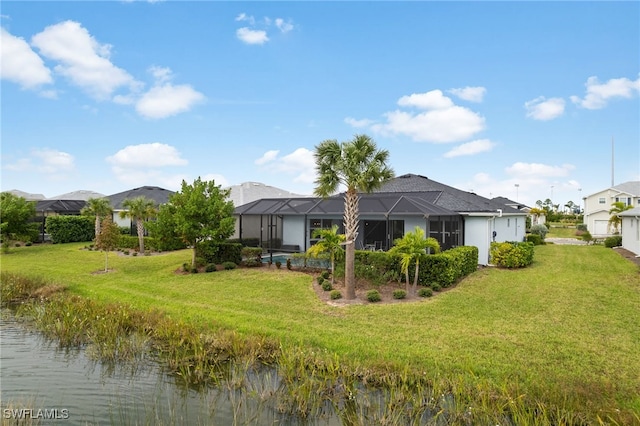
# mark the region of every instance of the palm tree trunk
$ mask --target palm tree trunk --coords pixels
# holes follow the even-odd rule
[[[416,259],[416,264],[414,280],[412,291],[412,295],[415,295],[417,290],[417,286],[419,273],[419,259]]]
[[[346,240],[345,261],[345,281],[346,299],[351,300],[356,299],[355,288],[355,270],[354,266],[355,260],[355,240],[358,227],[358,204],[359,198],[355,189],[349,189],[345,194],[345,202],[344,223]]]
[[[140,218],[136,220],[136,225],[139,242],[139,250],[141,254],[144,254],[144,231],[143,222]]]

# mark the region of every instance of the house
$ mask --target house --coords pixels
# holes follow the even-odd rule
[[[124,202],[127,200],[142,197],[153,200],[156,206],[167,203],[170,197],[175,192],[154,186],[143,186],[111,195],[106,197],[108,199],[113,210],[113,220],[119,227],[130,227],[132,235],[136,233],[136,230],[134,229],[135,223],[132,223],[131,218],[120,218],[120,212],[125,211]]]
[[[640,206],[640,181],[629,181],[597,192],[583,198],[584,204],[584,221],[590,233],[594,236],[604,236],[609,235],[613,232],[609,229],[609,220],[611,216],[609,212],[614,202],[621,202],[628,206],[636,207]]]
[[[618,214],[621,220],[621,226],[620,231],[622,238],[622,247],[630,251],[640,257],[640,207],[635,207]]]
[[[230,195],[229,200],[233,202],[234,206],[240,206],[260,199],[269,198],[281,198],[304,197],[301,195],[292,193],[286,190],[256,182],[243,182],[243,183],[225,188],[230,190]]]
[[[393,179],[381,187],[379,191],[369,194],[361,194],[359,206],[360,222],[355,244],[357,249],[368,248],[386,250],[393,246],[393,241],[419,226],[425,230],[425,234],[438,240],[443,250],[463,245],[479,247],[479,264],[489,264],[490,242],[495,241],[524,241],[526,213],[501,203],[439,183],[419,175],[407,174]],[[344,204],[343,194],[326,198],[300,197],[280,199],[270,198],[262,199],[237,207],[234,213],[237,218],[236,238],[258,238],[263,247],[274,251],[284,247],[305,251],[318,240],[313,239],[314,230],[338,225],[342,233]]]

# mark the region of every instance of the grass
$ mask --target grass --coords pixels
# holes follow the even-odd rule
[[[481,399],[496,400],[491,395],[508,395],[549,411],[567,409],[596,423],[598,418],[623,423],[639,421],[640,403],[640,277],[637,267],[604,246],[537,246],[534,264],[523,270],[480,269],[451,290],[416,303],[353,305],[335,308],[319,301],[311,287],[311,277],[300,272],[262,268],[183,275],[174,272],[191,257],[189,250],[144,257],[111,256],[109,274],[93,274],[104,266],[104,253],[81,250],[82,244],[19,247],[0,257],[3,272],[18,273],[66,286],[67,292],[101,302],[122,303],[140,311],[160,310],[170,318],[200,327],[230,330],[247,337],[263,336],[280,341],[284,348],[304,347],[307,353],[328,353],[355,369],[410,371],[441,384],[450,382]]]
[[[570,226],[559,224],[548,224],[549,231],[545,238],[572,238],[577,239],[581,238],[576,235],[576,230],[575,226]]]

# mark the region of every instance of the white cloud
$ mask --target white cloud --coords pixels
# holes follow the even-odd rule
[[[564,164],[560,166],[554,166],[537,163],[531,163],[517,162],[505,169],[507,174],[518,177],[533,177],[537,178],[560,177],[566,176],[576,167],[570,164]]]
[[[253,16],[250,16],[245,13],[240,13],[235,19],[235,21],[239,21],[241,22],[245,21],[251,23],[249,24],[253,25],[255,24],[255,20]]]
[[[22,172],[32,172],[43,173],[49,175],[54,175],[63,174],[75,170],[75,159],[71,154],[53,149],[47,148],[37,148],[31,150],[29,157],[19,159],[15,162],[4,166],[7,170]]]
[[[275,24],[276,26],[282,33],[286,33],[291,31],[294,27],[293,25],[290,21],[286,22],[281,18],[276,18],[275,20]]]
[[[123,87],[127,87],[133,90],[141,84],[137,82],[127,72],[111,63],[109,59],[111,51],[111,45],[98,43],[80,23],[72,21],[66,21],[48,27],[32,37],[32,44],[37,47],[42,55],[60,63],[54,67],[55,72],[68,78],[74,84],[80,87],[92,96],[100,100],[111,98],[113,92]]]
[[[141,115],[147,118],[155,119],[164,118],[188,111],[197,103],[204,101],[204,95],[196,91],[189,85],[179,85],[166,84],[154,87],[144,94],[136,103],[136,111]]]
[[[479,153],[491,151],[497,144],[487,139],[481,139],[466,143],[465,143],[451,150],[444,154],[444,158],[451,158],[455,157],[462,156],[474,155]]]
[[[266,152],[262,157],[255,161],[255,164],[262,166],[264,170],[274,173],[282,174],[293,175],[293,182],[304,183],[312,183],[315,179],[315,160],[313,151],[303,148],[298,148],[292,153],[279,157],[279,151],[273,150]]]
[[[173,76],[173,74],[170,68],[167,67],[151,66],[148,71],[154,78],[157,85],[165,83],[171,80]]]
[[[364,119],[358,120],[351,117],[348,117],[344,119],[345,123],[350,125],[353,127],[357,128],[366,127],[371,125],[374,123],[373,121],[368,119]]]
[[[447,92],[451,93],[461,99],[472,102],[482,102],[485,94],[486,94],[486,88],[482,87],[468,87],[451,89]]]
[[[140,168],[158,168],[168,166],[183,166],[188,164],[187,160],[183,159],[179,151],[173,146],[156,142],[147,144],[130,145],[120,150],[112,156],[107,157],[107,161],[114,166],[133,169]]]
[[[524,106],[527,111],[527,117],[543,121],[551,120],[563,115],[565,108],[565,101],[561,98],[553,98],[547,99],[541,96],[532,100],[525,102]]]
[[[54,81],[51,76],[51,72],[45,65],[43,61],[30,47],[24,39],[14,36],[8,32],[4,28],[0,28],[0,74],[2,78],[19,84],[22,88],[29,89],[33,89],[45,84],[50,84]]]
[[[269,41],[266,31],[262,30],[253,30],[247,27],[243,27],[236,30],[236,35],[238,39],[247,44],[257,44],[261,45]]]
[[[485,129],[485,120],[482,116],[467,108],[455,105],[451,99],[443,95],[442,90],[435,90],[424,93],[419,93],[401,97],[397,102],[399,106],[426,109],[426,112],[410,112],[397,110],[385,113],[386,123],[371,124],[371,129],[375,132],[387,135],[406,135],[416,141],[440,143],[460,142],[471,138]],[[366,121],[360,120],[357,124],[362,124]]]
[[[585,84],[586,88],[586,95],[583,100],[577,96],[571,96],[571,100],[576,104],[587,109],[601,109],[605,107],[610,99],[619,98],[631,98],[640,92],[640,77],[634,81],[624,78],[611,79],[604,83],[600,83],[597,77],[593,76],[588,78]]]
[[[229,187],[230,186],[228,181],[223,175],[217,174],[207,174],[202,176],[201,175],[201,180],[204,181],[214,181],[216,186],[220,186],[223,188]]]
[[[399,106],[414,107],[425,109],[444,109],[453,107],[454,105],[450,98],[443,95],[442,91],[438,90],[434,90],[425,93],[413,94],[401,97],[397,102]]]
[[[279,152],[278,150],[272,150],[265,152],[265,154],[254,162],[257,165],[262,165],[270,162],[276,159]]]

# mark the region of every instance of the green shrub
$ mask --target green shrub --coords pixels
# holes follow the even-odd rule
[[[418,290],[418,296],[423,297],[430,297],[433,295],[433,291],[432,289],[427,287],[423,287]]]
[[[537,224],[532,226],[530,230],[531,234],[535,234],[540,236],[540,237],[543,242],[549,230],[544,224]]]
[[[182,268],[183,272],[187,272],[190,271],[191,267],[189,263],[186,262],[182,264]]]
[[[190,272],[194,274],[197,274],[198,272],[198,268],[196,267],[192,267],[194,268],[191,268]]]
[[[212,272],[216,272],[217,270],[217,265],[212,263],[208,264],[207,264],[205,268],[205,272],[209,273]]]
[[[222,263],[222,267],[226,270],[231,270],[236,268],[237,266],[237,264],[233,262],[228,261]]]
[[[609,248],[618,247],[622,245],[622,236],[618,235],[614,236],[611,236],[606,238],[604,242],[605,247]]]
[[[579,224],[577,224],[576,227],[577,231],[588,231],[587,225],[583,223]]]
[[[247,267],[257,267],[262,266],[262,262],[252,258],[246,260],[242,263]]]
[[[430,288],[434,291],[441,291],[442,288],[440,284],[436,282],[432,282],[430,285]]]
[[[211,263],[222,264],[226,262],[232,262],[236,264],[240,264],[242,260],[242,245],[238,243],[233,243],[221,242],[210,240],[206,240],[197,244],[196,251],[196,255],[205,259],[205,263]]]
[[[321,275],[317,277],[317,281],[319,285],[321,285],[325,282],[325,278]]]
[[[258,247],[243,247],[241,250],[241,257],[246,260],[256,260],[261,263],[262,261],[262,249]]]
[[[589,231],[584,231],[584,232],[581,237],[584,242],[590,243],[593,239],[593,238]]]
[[[87,216],[69,216],[61,215],[59,216],[50,216],[46,218],[45,227],[46,231],[51,237],[52,243],[64,243],[90,241],[95,237],[95,220]]]
[[[332,300],[336,300],[342,298],[342,295],[340,291],[338,290],[332,290],[330,293],[330,297]]]
[[[280,261],[276,261],[275,264],[277,269],[280,269],[282,265],[282,262]]]
[[[381,296],[378,290],[369,290],[366,294],[367,300],[372,303],[381,301]]]
[[[542,240],[539,234],[527,234],[526,237],[526,241],[529,242],[533,243],[535,245],[540,245],[542,244]]]
[[[288,270],[291,270],[292,268],[292,262],[290,258],[287,258],[286,262],[286,266]]]
[[[325,271],[322,272],[320,276],[326,280],[327,279],[330,277],[330,272],[325,270]]]
[[[321,285],[324,291],[331,291],[333,288],[330,281],[324,281]]]
[[[499,267],[510,268],[519,268],[529,266],[533,262],[534,250],[534,245],[530,242],[505,242],[497,243],[491,243],[490,252],[491,263]]]
[[[406,291],[401,289],[398,289],[393,291],[393,298],[396,299],[402,299],[406,298],[407,293]]]

